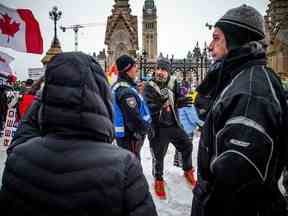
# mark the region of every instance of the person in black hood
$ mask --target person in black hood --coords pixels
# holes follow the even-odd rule
[[[183,165],[184,175],[190,185],[194,186],[196,182],[194,175],[194,169],[192,166],[192,147],[190,139],[182,127],[176,112],[177,108],[183,107],[192,104],[192,97],[180,97],[180,89],[174,76],[170,76],[170,62],[166,59],[159,59],[157,62],[157,67],[153,79],[146,84],[144,90],[144,97],[150,109],[152,120],[153,133],[149,133],[148,136],[150,142],[150,146],[153,158],[152,164],[153,168],[153,175],[155,179],[154,188],[157,196],[161,199],[166,199],[166,194],[163,176],[164,160],[170,141],[181,154],[183,159]]]
[[[112,102],[112,96],[106,76],[98,63],[91,57],[79,52],[57,54],[48,64],[45,74],[45,82],[41,99],[35,102],[22,121],[8,150],[8,155],[4,170],[0,195],[0,210],[11,215],[37,215],[41,216],[62,215],[76,216],[89,215],[107,215],[111,216],[134,215],[157,215],[153,201],[139,162],[133,154],[125,150],[111,144],[114,134]]]
[[[198,87],[198,91],[204,95],[209,95],[206,119],[201,135],[198,153],[198,174],[197,182],[194,192],[191,216],[208,216],[213,215],[232,216],[260,216],[285,215],[285,201],[278,187],[278,181],[284,168],[287,152],[284,127],[287,131],[287,107],[281,82],[273,71],[267,67],[265,48],[261,42],[264,38],[264,21],[262,15],[252,7],[244,5],[228,11],[215,25],[212,41],[209,46],[214,62],[202,84]]]
[[[143,98],[138,89],[137,85],[135,81],[137,74],[137,66],[135,61],[130,56],[126,55],[122,55],[116,60],[116,64],[118,71],[118,77],[117,81],[112,87],[113,105],[115,113],[114,123],[115,127],[117,145],[134,153],[139,160],[141,160],[140,151],[144,142],[145,136],[150,129],[151,118],[149,110]]]

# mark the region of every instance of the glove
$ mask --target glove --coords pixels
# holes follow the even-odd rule
[[[148,139],[150,140],[154,138],[155,136],[155,131],[153,127],[149,127],[148,132]]]
[[[189,96],[188,97],[184,97],[178,98],[176,104],[178,109],[179,108],[190,106],[193,104],[193,98]]]
[[[169,97],[169,89],[168,88],[164,88],[160,90],[161,96],[161,97],[163,100],[167,100]]]
[[[132,135],[133,139],[136,141],[142,140],[143,138],[143,137],[140,133],[134,132]]]

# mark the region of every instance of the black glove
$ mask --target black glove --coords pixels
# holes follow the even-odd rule
[[[193,104],[193,98],[190,96],[186,97],[181,97],[177,99],[176,104],[177,108],[180,108],[190,106]]]
[[[138,141],[142,140],[143,138],[143,136],[139,133],[135,132],[132,134],[133,140]]]

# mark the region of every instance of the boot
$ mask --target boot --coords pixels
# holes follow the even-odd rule
[[[158,199],[166,199],[166,195],[164,183],[164,180],[155,180],[155,184],[154,187],[156,195],[160,198]]]
[[[195,170],[193,169],[195,168],[191,168],[191,169],[184,171],[184,175],[188,183],[193,187],[196,185],[196,179],[194,175]]]

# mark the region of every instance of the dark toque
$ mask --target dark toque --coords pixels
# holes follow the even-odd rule
[[[127,55],[123,55],[119,57],[116,61],[116,65],[119,72],[120,73],[124,73],[130,70],[136,63],[134,59]]]
[[[158,59],[157,62],[157,68],[159,68],[165,70],[170,73],[171,68],[170,67],[170,62],[169,60],[165,58],[160,58],[162,59]]]

